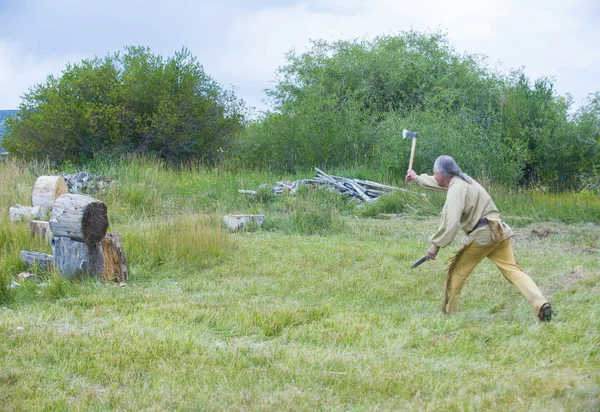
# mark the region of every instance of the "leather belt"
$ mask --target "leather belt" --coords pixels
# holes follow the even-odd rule
[[[470,234],[477,229],[489,223],[487,217],[482,217],[477,223],[473,229],[469,232],[466,234],[468,235]]]

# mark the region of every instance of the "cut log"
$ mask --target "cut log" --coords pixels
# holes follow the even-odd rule
[[[126,264],[126,257],[124,252],[120,234],[116,232],[108,232],[102,242],[101,241],[103,257],[103,267],[101,277],[102,280],[108,281],[125,282],[128,278],[128,270]]]
[[[43,218],[46,213],[51,210],[57,198],[64,194],[68,194],[65,179],[61,176],[40,176],[34,184],[32,192],[32,203],[33,207],[40,206],[40,213],[39,217]]]
[[[54,237],[68,237],[76,241],[91,245],[99,243],[104,237],[107,231],[109,224],[106,205],[102,202],[89,196],[74,194],[66,194],[59,197],[56,201],[52,210],[49,223]]]
[[[22,249],[20,252],[20,259],[24,262],[30,266],[37,265],[43,270],[48,271],[52,271],[54,266],[54,260],[53,256],[45,253],[24,251]]]
[[[54,255],[54,265],[61,275],[67,277],[72,277],[78,274],[82,274],[96,277],[101,275],[103,266],[102,247],[102,243],[91,245],[76,241],[68,237],[53,237],[51,241],[51,245]]]
[[[50,241],[51,236],[51,232],[49,222],[36,220],[30,220],[30,232],[33,237],[39,237]]]

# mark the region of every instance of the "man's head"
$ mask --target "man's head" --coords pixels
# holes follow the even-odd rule
[[[462,171],[454,159],[450,156],[446,155],[442,155],[435,160],[434,167],[434,178],[438,184],[442,187],[448,187],[450,182],[453,177],[458,176],[463,180],[471,184],[472,179]]]
[[[447,176],[441,171],[434,167],[434,178],[437,184],[442,187],[448,187],[450,182],[452,178]]]

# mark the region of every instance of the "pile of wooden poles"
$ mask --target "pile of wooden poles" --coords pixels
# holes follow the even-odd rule
[[[301,185],[306,185],[327,187],[340,193],[351,197],[359,201],[372,202],[381,196],[396,191],[406,191],[406,189],[385,185],[375,182],[364,180],[347,178],[339,176],[333,176],[328,174],[315,167],[317,173],[315,177],[311,179],[304,179],[292,182],[279,182],[270,189],[276,194],[281,194],[288,190],[291,194],[295,194]],[[257,192],[253,190],[239,190],[239,193],[251,195],[256,195]],[[262,184],[260,188],[269,187]]]

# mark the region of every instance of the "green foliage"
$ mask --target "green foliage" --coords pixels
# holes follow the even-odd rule
[[[308,235],[319,234],[323,235],[333,233],[342,232],[347,228],[342,216],[355,210],[355,205],[347,198],[326,188],[313,188],[309,186],[301,186],[298,191],[297,195],[287,195],[282,198],[276,212],[271,215],[262,226],[265,231],[282,231],[286,233],[294,233]]]
[[[11,287],[11,284],[14,279],[10,272],[5,270],[4,268],[0,268],[0,305],[8,305],[12,303],[14,299],[14,292]]]
[[[584,188],[600,192],[600,91],[590,95],[585,103],[577,112],[575,116],[577,126],[576,131],[578,149],[584,152],[580,162],[580,172],[579,177]]]
[[[548,191],[533,189],[524,194],[512,193],[506,193],[495,197],[495,203],[505,216],[516,216],[525,217],[532,222],[552,221],[566,223],[587,222],[596,224],[600,224],[600,196],[593,192],[587,191],[583,191],[579,193],[549,193]]]
[[[58,273],[53,273],[49,278],[46,285],[42,290],[42,293],[45,298],[52,301],[76,295],[80,293],[81,291],[80,287],[69,279],[62,276]]]
[[[416,166],[430,168],[433,160],[444,149],[455,155],[459,153],[472,169],[493,173],[499,156],[511,157],[512,153],[497,154],[501,135],[494,129],[498,100],[499,81],[484,70],[477,56],[458,56],[441,33],[423,34],[412,31],[396,36],[383,36],[371,41],[314,42],[312,49],[302,55],[288,54],[288,64],[279,70],[280,82],[268,92],[275,105],[276,112],[267,114],[261,121],[251,125],[241,140],[239,153],[249,165],[264,165],[270,169],[291,170],[318,165],[326,168],[368,165],[399,176],[405,172],[411,145],[400,137],[403,128],[418,130],[421,136]],[[456,151],[456,146],[469,144],[471,150]],[[514,178],[512,173],[504,173],[506,179]]]
[[[379,215],[392,214],[436,215],[438,215],[444,203],[445,198],[445,194],[433,193],[421,194],[423,193],[410,191],[409,192],[397,191],[394,193],[382,196],[372,203],[365,204],[359,209],[357,214],[362,217],[378,217]]]
[[[551,81],[547,79],[538,79],[532,87],[523,72],[513,72],[507,81],[502,98],[502,136],[505,143],[524,157],[524,168],[521,183],[528,183],[542,181],[556,186],[573,184],[580,170],[581,162],[586,155],[584,148],[577,144],[576,130],[568,120],[568,111],[570,104],[564,99],[556,97]]]
[[[55,163],[87,161],[100,153],[132,152],[155,153],[163,159],[177,161],[192,158],[201,158],[207,161],[217,161],[236,135],[243,129],[245,105],[230,92],[223,90],[205,71],[186,48],[166,60],[144,47],[127,47],[124,54],[117,53],[67,66],[60,77],[49,76],[46,81],[31,88],[24,96],[19,115],[8,120],[4,146],[15,156],[38,159],[48,158]]]
[[[300,204],[293,217],[294,232],[307,235],[312,234],[325,234],[340,230],[343,226],[342,222],[338,217],[339,215],[335,209],[314,209],[305,204]]]
[[[483,57],[475,55],[460,55],[452,47],[444,34],[409,31],[393,36],[383,36],[370,40],[314,41],[311,49],[302,54],[288,53],[286,64],[279,69],[277,84],[268,92],[275,109],[248,127],[236,146],[236,162],[251,167],[262,167],[275,171],[294,171],[316,166],[327,168],[368,167],[399,178],[406,172],[411,144],[400,137],[403,128],[418,131],[420,136],[414,168],[419,172],[430,170],[434,159],[442,154],[453,155],[468,174],[510,186],[542,183],[558,188],[571,188],[598,172],[598,98],[592,98],[573,118],[569,113],[572,99],[556,96],[551,79],[542,78],[531,83],[520,70],[503,76],[488,69]]]

